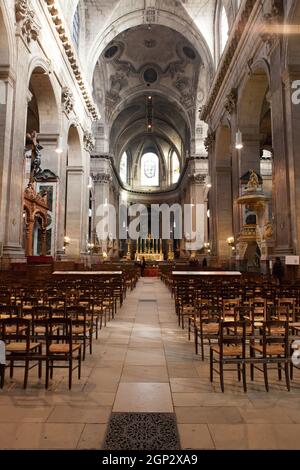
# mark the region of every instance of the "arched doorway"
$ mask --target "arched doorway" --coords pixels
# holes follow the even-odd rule
[[[272,118],[270,92],[269,70],[265,62],[261,61],[253,66],[252,74],[246,81],[241,91],[238,106],[238,125],[242,135],[242,142],[243,146],[239,153],[240,198],[237,199],[240,206],[240,233],[238,239],[237,253],[240,267],[246,269],[267,271],[267,263],[272,253],[274,244],[272,226],[272,207],[273,183],[273,156],[272,149],[273,145]],[[259,204],[254,202],[247,204],[243,197],[247,192],[250,179],[255,173],[258,183],[256,190],[264,200]]]
[[[51,81],[47,72],[40,66],[36,66],[32,72],[29,83],[25,146],[26,150],[25,157],[26,164],[24,185],[25,189],[25,205],[27,204],[30,210],[29,220],[31,225],[28,229],[28,221],[26,231],[32,239],[26,242],[26,254],[32,256],[43,254],[54,255],[55,249],[56,220],[57,216],[57,175],[59,171],[59,156],[56,152],[59,130],[59,117],[57,101]],[[33,214],[39,209],[39,217],[35,222]],[[42,216],[43,224],[39,223]]]

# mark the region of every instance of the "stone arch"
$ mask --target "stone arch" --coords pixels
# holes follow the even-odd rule
[[[56,91],[55,93],[56,86],[43,61],[37,60],[39,61],[33,61],[30,68],[28,87],[32,97],[31,101],[35,100],[35,105],[37,109],[39,122],[39,129],[35,129],[40,133],[45,134],[59,134],[60,126],[60,117],[58,104],[59,100]]]
[[[191,118],[186,110],[182,104],[177,98],[174,92],[168,89],[164,90],[159,89],[155,89],[154,95],[163,98],[167,95],[169,101],[171,105],[176,105],[180,111],[180,113],[185,121],[191,136],[193,134],[194,130],[191,122]],[[135,98],[139,98],[142,95],[146,93],[142,90],[134,90],[123,99],[116,107],[110,117],[110,132],[112,125],[120,114],[127,107],[129,103],[133,102]]]
[[[250,77],[247,76],[239,92],[238,109],[238,119],[239,127],[242,132],[258,132],[258,130],[262,105],[270,84],[269,74],[269,70],[265,61],[260,61],[255,64],[255,68],[252,66],[252,72]]]
[[[87,61],[88,66],[87,75],[92,78],[97,61],[107,45],[117,36],[128,29],[143,25],[143,19],[142,10],[135,10],[137,11],[129,12],[114,20],[114,27],[112,28],[109,26],[103,31],[98,34],[92,45]],[[211,78],[214,69],[212,56],[207,43],[201,32],[190,22],[169,11],[166,12],[160,11],[159,19],[157,23],[158,25],[165,26],[178,32],[184,36],[195,48],[204,62],[204,64],[208,67]]]
[[[260,173],[260,164],[261,148],[264,138],[261,132],[261,124],[264,112],[267,107],[269,98],[268,93],[270,86],[270,78],[268,66],[265,61],[261,60],[253,64],[251,76],[247,76],[239,92],[239,96],[237,109],[238,121],[238,127],[242,134],[244,146],[240,154],[240,177],[252,168],[255,172]]]

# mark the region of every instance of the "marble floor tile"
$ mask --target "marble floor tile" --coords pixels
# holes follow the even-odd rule
[[[178,424],[178,430],[182,449],[206,450],[210,450],[215,448],[210,432],[206,424]]]
[[[114,412],[173,412],[173,406],[169,384],[161,383],[121,383],[118,389],[113,409]]]
[[[239,408],[232,406],[202,406],[200,407],[195,406],[191,407],[175,407],[176,414],[178,423],[195,424],[240,424],[244,423],[244,418],[243,420],[242,414]]]

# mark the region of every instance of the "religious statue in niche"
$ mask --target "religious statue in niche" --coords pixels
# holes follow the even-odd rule
[[[41,151],[43,148],[39,143],[37,131],[31,131],[33,132],[27,134],[26,137],[26,150],[31,150],[31,163],[30,178],[30,182],[35,181],[38,176],[42,173],[41,164]]]
[[[257,191],[259,187],[259,180],[257,175],[252,169],[251,174],[248,183],[247,187],[247,191]]]

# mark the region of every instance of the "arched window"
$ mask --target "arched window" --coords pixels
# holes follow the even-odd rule
[[[79,43],[80,25],[80,18],[79,9],[79,5],[78,3],[73,19],[73,20],[72,39],[74,44],[77,49],[79,48]]]
[[[142,156],[141,163],[141,186],[159,186],[159,157],[154,153],[150,152],[146,153]]]
[[[228,39],[229,27],[228,19],[225,8],[223,5],[221,12],[220,21],[220,53],[222,54],[224,50]]]
[[[120,172],[120,177],[123,183],[127,184],[128,172],[128,157],[126,152],[124,152],[121,158],[120,165],[119,174]]]
[[[172,157],[172,184],[174,184],[178,182],[180,175],[180,164],[179,159],[176,153],[177,152],[173,152]]]

